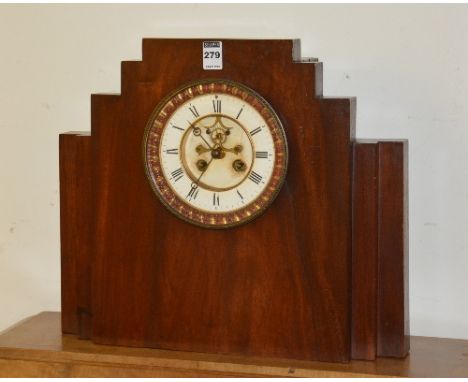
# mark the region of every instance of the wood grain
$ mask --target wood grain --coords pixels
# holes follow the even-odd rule
[[[60,135],[59,140],[60,168],[60,206],[61,228],[61,269],[62,291],[62,326],[64,332],[78,334],[84,338],[89,338],[91,328],[89,319],[91,304],[90,284],[91,278],[91,244],[90,239],[91,235],[90,226],[92,219],[90,206],[92,202],[91,151],[91,138],[89,133],[69,132]]]
[[[62,262],[63,330],[103,344],[203,352],[341,362],[347,362],[351,357],[373,359],[378,345],[380,355],[401,354],[407,332],[401,328],[401,318],[407,315],[405,280],[406,264],[403,252],[406,230],[397,225],[406,213],[403,194],[392,200],[391,184],[403,184],[399,162],[366,163],[365,153],[354,154],[364,159],[353,166],[353,147],[355,128],[355,98],[330,99],[322,97],[322,63],[301,60],[298,40],[223,40],[224,64],[222,71],[203,71],[201,59],[202,40],[164,39],[143,39],[143,61],[122,62],[121,94],[91,96],[91,137],[61,136]],[[260,93],[274,108],[284,125],[289,147],[289,168],[285,184],[272,206],[260,217],[247,225],[220,231],[199,228],[182,221],[166,210],[153,193],[145,175],[142,154],[142,141],[145,127],[152,111],[167,94],[186,83],[203,78],[221,78],[240,82]],[[395,158],[392,144],[377,145],[381,158]],[[370,176],[374,170],[386,175],[379,179],[379,194]],[[398,283],[396,297],[392,301],[392,283]],[[375,285],[374,269],[383,285]],[[366,239],[368,229],[373,236]]]
[[[362,140],[354,143],[353,206],[353,241],[351,350],[353,359],[375,360],[376,356],[391,357],[405,357],[409,351],[408,304],[408,262],[407,185],[407,141],[366,141]]]
[[[369,142],[359,141],[354,143],[354,155],[353,162],[354,166],[353,181],[353,249],[352,272],[352,299],[351,350],[353,359],[375,360],[377,351],[377,316],[378,234],[378,146],[375,141]]]
[[[409,320],[408,297],[408,250],[407,181],[407,141],[398,142],[379,142],[378,147],[379,182],[378,186],[379,220],[378,287],[377,336],[378,356],[397,357],[405,357],[409,350]]]
[[[92,159],[94,167],[94,206],[96,213],[93,280],[93,340],[99,343],[221,353],[246,354],[340,361],[349,360],[349,301],[351,164],[350,159],[350,128],[353,103],[347,99],[314,100],[315,64],[295,63],[292,59],[293,41],[224,40],[224,70],[217,72],[203,71],[201,63],[202,40],[173,40],[149,39],[143,41],[143,61],[122,63],[122,94],[118,96],[92,96]],[[262,94],[279,114],[284,124],[290,148],[290,167],[285,186],[273,205],[265,214],[248,225],[224,231],[213,231],[192,226],[171,215],[153,195],[144,173],[141,154],[144,129],[152,111],[163,97],[184,83],[214,76],[241,82]]]
[[[94,344],[90,341],[79,340],[73,335],[62,335],[60,325],[60,312],[45,312],[24,321],[0,335],[0,377],[240,377],[390,377],[468,377],[468,340],[460,340],[424,337],[411,337],[412,353],[406,359],[380,358],[374,362],[354,361],[347,363],[332,363],[238,356],[233,356],[171,351],[152,349],[107,346]]]

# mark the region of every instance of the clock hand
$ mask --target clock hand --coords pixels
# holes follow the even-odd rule
[[[203,175],[204,175],[208,168],[210,164],[213,160],[215,158],[211,158],[207,164],[205,168],[201,173],[197,179],[194,183],[192,183],[191,187],[193,188],[197,188],[199,185],[200,180]]]
[[[213,148],[201,134],[201,131],[200,134],[197,136],[200,136],[202,139],[206,144],[209,148],[211,150],[213,150]]]
[[[199,136],[206,144],[210,149],[210,150],[214,150],[213,149],[209,143],[206,140],[203,136],[200,128],[195,126],[188,121],[187,121],[192,129],[193,129],[193,133],[195,136]]]

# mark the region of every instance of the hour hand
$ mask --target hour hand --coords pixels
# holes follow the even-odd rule
[[[212,150],[209,148],[204,147],[202,144],[199,144],[195,149],[198,154],[199,155],[203,154],[207,152],[209,152]]]

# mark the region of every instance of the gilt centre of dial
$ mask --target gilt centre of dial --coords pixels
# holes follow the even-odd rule
[[[184,169],[193,182],[206,189],[216,191],[226,191],[234,188],[243,182],[248,175],[254,160],[254,145],[247,130],[237,121],[231,117],[221,114],[211,114],[202,117],[193,122],[185,132],[181,142],[180,150],[182,163]]]

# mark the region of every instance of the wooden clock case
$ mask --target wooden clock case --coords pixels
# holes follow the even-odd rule
[[[223,40],[223,70],[214,71],[202,70],[202,39],[143,39],[143,60],[122,62],[121,95],[94,94],[91,98],[91,133],[68,133],[60,135],[61,249],[62,267],[62,330],[102,344],[342,362],[352,359],[374,359],[378,356],[404,357],[408,353],[407,256],[407,141],[355,141],[355,100],[351,98],[323,98],[322,93],[322,63],[301,59],[298,40]],[[145,175],[142,157],[142,141],[145,127],[154,108],[168,93],[186,83],[202,78],[223,78],[239,82],[257,91],[272,105],[284,125],[289,147],[289,167],[285,183],[276,200],[264,214],[246,225],[224,230],[205,229],[186,223],[167,211],[153,193]]]

